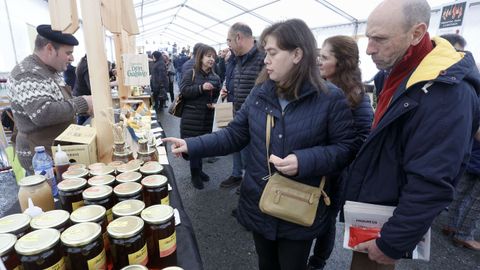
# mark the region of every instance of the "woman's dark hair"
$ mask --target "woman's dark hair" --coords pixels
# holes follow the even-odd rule
[[[288,100],[292,100],[298,98],[303,82],[308,81],[319,90],[324,91],[327,89],[323,80],[320,75],[318,67],[316,64],[317,54],[317,44],[313,34],[305,22],[299,19],[291,19],[283,22],[279,22],[272,25],[264,30],[260,38],[260,43],[263,48],[266,44],[267,37],[274,37],[277,42],[277,46],[282,50],[292,51],[298,48],[303,51],[303,56],[299,63],[293,66],[289,73],[285,82],[280,86],[277,82],[278,94]],[[265,66],[256,81],[257,85],[264,82],[269,79]]]
[[[198,50],[195,54],[195,61],[194,68],[197,73],[202,69],[202,59],[204,56],[205,55],[211,52],[213,55],[215,59],[216,57],[216,50],[212,47],[204,44],[200,44],[202,45],[199,45]],[[212,72],[214,70],[213,66],[212,68]]]
[[[337,60],[335,73],[331,79],[331,82],[343,90],[351,108],[356,108],[361,101],[365,92],[361,77],[361,72],[359,66],[359,50],[356,41],[351,37],[339,35],[328,38],[324,41],[323,45],[330,45],[331,52]]]

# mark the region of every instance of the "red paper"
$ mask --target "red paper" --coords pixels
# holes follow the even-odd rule
[[[374,228],[356,227],[352,226],[348,229],[350,230],[350,235],[348,245],[349,247],[353,248],[359,244],[371,240],[375,239],[380,237],[380,232],[381,228]]]

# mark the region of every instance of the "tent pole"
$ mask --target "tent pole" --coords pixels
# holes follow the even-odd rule
[[[15,59],[15,63],[18,64],[17,54],[15,44],[12,28],[11,21],[10,19],[8,5],[6,0],[4,0],[5,10],[6,8],[7,19],[8,21],[10,34],[12,45],[13,50]]]

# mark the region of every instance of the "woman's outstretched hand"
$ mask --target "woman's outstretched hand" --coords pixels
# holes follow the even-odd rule
[[[187,145],[185,140],[177,138],[172,137],[168,137],[161,140],[165,143],[169,142],[170,144],[171,142],[171,152],[177,157],[181,157],[182,155],[182,153],[188,153],[188,150]]]

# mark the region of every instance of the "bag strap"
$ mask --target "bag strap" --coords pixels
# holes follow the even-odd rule
[[[271,130],[274,126],[274,119],[272,115],[271,114],[267,114],[266,125],[266,151],[267,165],[269,173],[269,177],[271,177],[271,170],[269,160],[269,150],[271,134]],[[324,191],[324,187],[326,182],[326,178],[327,177],[323,176],[320,183],[319,187],[320,193],[324,200],[325,205],[329,206],[331,203],[330,199],[326,192]]]

